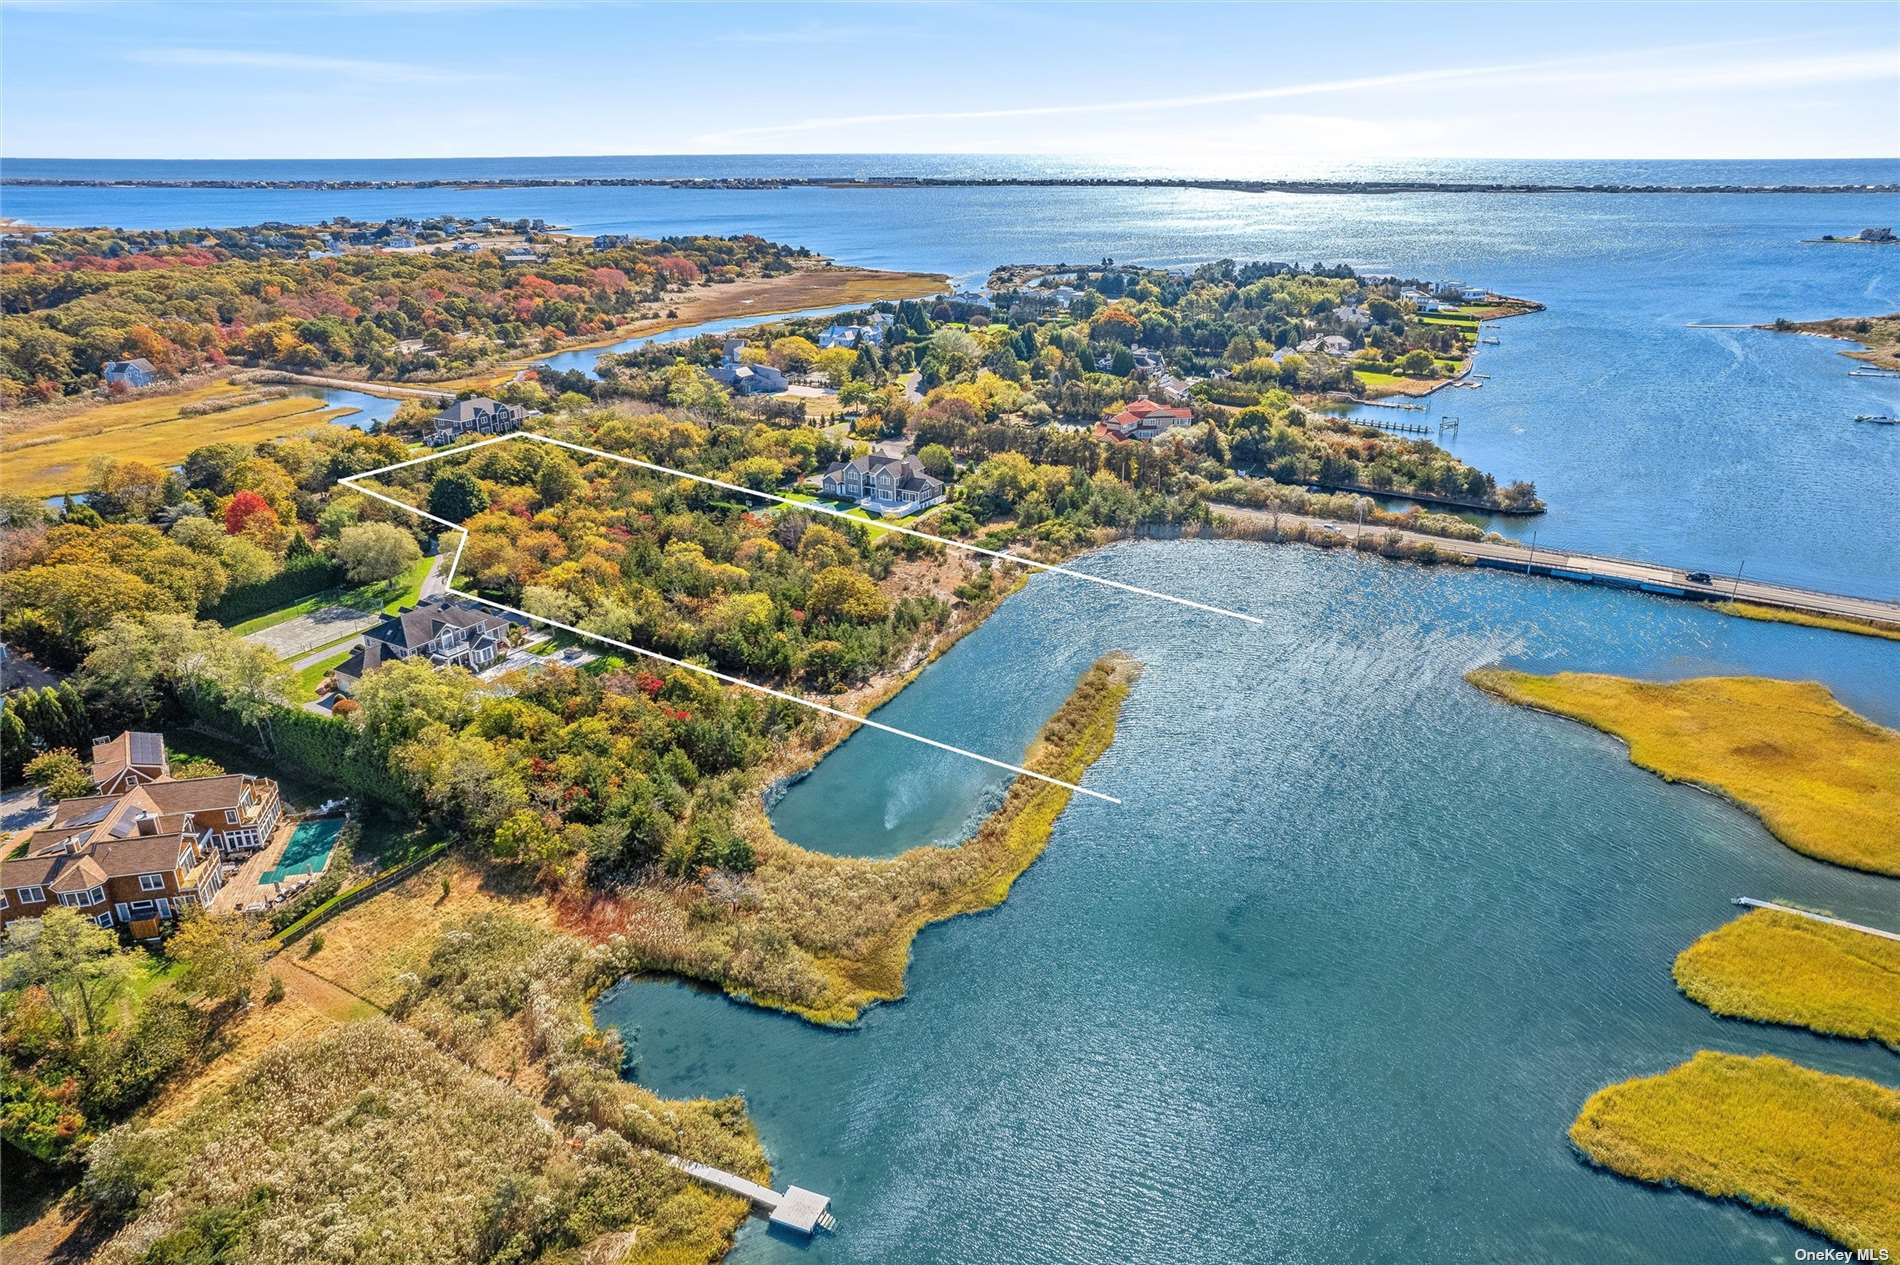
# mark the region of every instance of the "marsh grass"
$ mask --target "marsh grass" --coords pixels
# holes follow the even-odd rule
[[[1900,1093],[1865,1079],[1824,1074],[1772,1056],[1749,1057],[1701,1050],[1687,1062],[1660,1075],[1629,1080],[1601,1089],[1585,1103],[1569,1132],[1572,1141],[1591,1162],[1646,1183],[1682,1186],[1716,1198],[1730,1198],[1780,1213],[1847,1246],[1874,1249],[1900,1247]]]
[[[1900,626],[1874,621],[1822,615],[1739,602],[1723,602],[1713,608],[1726,615],[1768,622],[1778,622],[1900,641]]]
[[[226,380],[174,392],[94,405],[41,418],[26,410],[8,415],[5,437],[0,439],[0,459],[6,463],[9,490],[37,496],[50,496],[89,487],[93,459],[108,456],[124,460],[141,460],[162,467],[178,464],[197,447],[220,442],[257,443],[330,422],[356,410],[331,406],[316,397],[287,396],[191,415],[186,412],[251,394]]]
[[[1719,1015],[1804,1027],[1830,1035],[1880,1041],[1900,1053],[1900,942],[1773,910],[1754,910],[1704,935],[1677,956],[1673,977],[1684,994]]]
[[[1586,723],[1626,741],[1631,762],[1670,781],[1688,782],[1721,794],[1757,815],[1776,838],[1805,855],[1863,871],[1900,876],[1900,735],[1843,708],[1821,684],[1750,677],[1707,677],[1664,684],[1596,674],[1564,673],[1547,676],[1487,667],[1467,674],[1468,682],[1501,698]]]

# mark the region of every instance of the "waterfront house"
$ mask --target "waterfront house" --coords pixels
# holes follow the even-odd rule
[[[869,332],[865,327],[852,325],[833,324],[821,333],[818,342],[820,349],[842,348],[855,349],[868,340],[866,336]]]
[[[518,430],[530,413],[525,407],[503,403],[484,397],[474,397],[456,401],[436,414],[429,440],[432,445],[441,446],[464,434],[505,434]]]
[[[726,342],[722,361],[709,371],[713,378],[737,394],[747,395],[783,392],[788,389],[788,383],[782,371],[765,364],[748,364],[743,359],[744,340],[734,339]]]
[[[389,661],[422,656],[438,667],[458,666],[476,673],[494,664],[502,653],[512,621],[488,608],[440,594],[420,600],[416,606],[402,610],[366,631],[361,642],[334,672],[339,689],[348,694],[365,674]]]
[[[965,290],[956,292],[950,296],[953,302],[973,306],[987,308],[991,306],[991,301],[987,295],[976,291]]]
[[[534,250],[525,248],[516,248],[503,253],[502,262],[508,265],[530,265],[537,264],[543,261],[543,256]]]
[[[886,515],[899,517],[920,511],[944,500],[947,488],[943,481],[927,473],[913,456],[889,456],[873,453],[831,467],[822,474],[821,487],[825,496],[836,499],[854,501],[865,509]]]
[[[619,234],[602,234],[593,236],[591,246],[596,250],[605,250],[621,247],[633,240],[629,235]]]
[[[102,379],[107,387],[120,386],[130,389],[140,389],[151,386],[159,380],[159,373],[148,359],[142,357],[126,360],[107,361],[102,370]]]
[[[1334,357],[1343,357],[1349,355],[1352,350],[1352,344],[1350,340],[1340,335],[1325,335],[1318,339],[1319,350],[1325,354]]]
[[[1193,419],[1189,409],[1162,405],[1143,395],[1129,404],[1112,417],[1096,425],[1095,432],[1098,437],[1122,440],[1141,440],[1150,439],[1174,427],[1191,424]]]
[[[159,923],[191,905],[208,905],[222,885],[221,864],[226,856],[253,852],[268,843],[281,818],[281,798],[275,781],[242,774],[180,780],[172,778],[160,734],[129,732],[94,743],[93,772],[102,793],[59,801],[50,824],[28,835],[18,855],[0,863],[0,927],[17,919],[37,917],[55,903],[79,911],[103,927],[128,926],[136,936],[157,935]]]

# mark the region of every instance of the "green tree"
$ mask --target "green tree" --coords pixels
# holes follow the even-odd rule
[[[349,579],[359,584],[389,580],[405,572],[422,555],[413,537],[408,531],[389,523],[361,523],[344,528],[333,550],[333,557],[343,565]]]
[[[165,946],[166,954],[181,965],[179,984],[188,992],[215,1002],[244,1002],[262,965],[265,949],[262,937],[263,925],[242,916],[215,918],[195,909],[183,918]]]
[[[45,990],[60,1017],[70,1040],[99,1030],[109,1004],[124,985],[133,966],[130,952],[121,952],[115,935],[81,914],[63,907],[51,907],[39,918],[17,920],[8,926],[7,952],[0,956],[0,987],[11,989],[37,986]]]
[[[917,459],[926,472],[941,479],[948,479],[954,471],[954,461],[950,450],[942,444],[925,444],[918,450]]]
[[[61,800],[91,795],[97,790],[88,768],[70,748],[59,748],[42,753],[26,763],[24,771],[29,782],[40,787],[48,797]]]
[[[461,523],[486,509],[489,504],[488,494],[474,476],[464,471],[455,471],[439,477],[432,483],[429,495],[429,512],[437,518],[456,523]]]

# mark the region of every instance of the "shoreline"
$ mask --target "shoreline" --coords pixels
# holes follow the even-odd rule
[[[1889,372],[1900,373],[1900,312],[1879,315],[1836,317],[1800,322],[1774,322],[1754,325],[1747,327],[1777,333],[1791,333],[1845,343],[1856,349],[1840,351],[1841,355]],[[1884,333],[1889,347],[1876,347],[1870,340]],[[1861,323],[1869,327],[1864,330],[1855,329]]]
[[[1881,766],[1877,748],[1900,752],[1900,735],[1841,704],[1824,685],[1757,676],[1695,677],[1661,683],[1600,673],[1566,672],[1543,675],[1491,665],[1466,673],[1467,683],[1502,702],[1583,725],[1623,744],[1628,763],[1669,783],[1687,786],[1726,801],[1755,819],[1776,842],[1801,856],[1849,871],[1900,879],[1900,844],[1888,856],[1875,846],[1857,843],[1838,806],[1849,796],[1865,800],[1882,793],[1878,782],[1857,763],[1841,775],[1843,744],[1850,733],[1857,741],[1868,770]],[[1885,790],[1890,807],[1863,806],[1858,824],[1873,841],[1900,824],[1900,777]],[[1743,746],[1750,711],[1781,717],[1780,732]],[[1788,750],[1813,752],[1805,767]],[[1742,723],[1722,729],[1743,708]],[[1777,746],[1775,736],[1792,744]]]
[[[888,174],[872,176],[750,177],[583,177],[453,178],[357,180],[211,178],[207,179],[20,177],[0,177],[0,187],[279,190],[340,192],[412,189],[475,190],[557,188],[647,188],[755,191],[801,189],[1066,188],[1150,188],[1252,193],[1376,195],[1417,193],[1492,194],[1855,194],[1900,192],[1900,184],[1849,184],[1719,185],[1428,181],[1268,180],[1150,177],[929,177]]]

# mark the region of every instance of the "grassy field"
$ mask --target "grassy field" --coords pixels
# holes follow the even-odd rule
[[[1730,1198],[1773,1211],[1853,1248],[1900,1249],[1900,1092],[1863,1079],[1823,1074],[1772,1056],[1749,1057],[1705,1051],[1666,1073],[1611,1085],[1590,1097],[1570,1129],[1570,1140],[1594,1163],[1640,1181],[1685,1187],[1716,1198]]]
[[[1900,626],[1834,616],[1819,615],[1741,602],[1723,602],[1713,608],[1726,615],[1768,622],[1778,622],[1900,641]]]
[[[1716,791],[1757,815],[1777,838],[1807,856],[1874,873],[1900,876],[1900,734],[1872,723],[1841,706],[1821,684],[1746,677],[1709,677],[1664,684],[1596,674],[1562,673],[1549,677],[1488,667],[1468,674],[1470,683],[1506,700],[1578,720],[1625,740],[1631,762],[1670,781],[1687,782]]]
[[[1704,935],[1677,957],[1674,968],[1676,984],[1687,996],[1720,1015],[1804,1027],[1831,1035],[1880,1041],[1900,1052],[1900,943],[1778,911],[1756,909]]]
[[[897,272],[845,267],[804,269],[782,276],[750,278],[725,284],[700,287],[666,301],[673,317],[629,323],[605,335],[565,341],[558,350],[576,350],[607,346],[630,339],[710,321],[746,316],[762,318],[803,310],[927,296],[949,290],[947,278],[939,274]],[[445,390],[486,389],[505,381],[546,353],[537,352],[532,355],[511,357],[508,361],[458,379],[429,385]]]
[[[242,635],[263,630],[327,607],[341,606],[369,613],[380,610],[383,614],[393,614],[403,606],[414,605],[419,598],[421,589],[435,561],[433,557],[422,557],[398,578],[348,589],[331,589],[234,625],[232,630]]]
[[[1445,386],[1449,379],[1445,378],[1428,379],[1404,377],[1379,371],[1354,369],[1352,374],[1365,386],[1368,398],[1398,395],[1415,397],[1427,395]]]
[[[321,399],[295,395],[195,417],[180,416],[181,407],[220,397],[239,395],[253,389],[220,381],[205,386],[69,411],[39,421],[32,412],[17,412],[7,417],[0,443],[0,460],[6,467],[9,490],[43,497],[87,488],[92,460],[101,456],[141,460],[163,467],[178,464],[192,449],[218,442],[253,443],[290,434],[312,425],[327,424],[353,410],[328,407]]]
[[[292,700],[299,704],[310,701],[316,697],[316,691],[329,671],[341,665],[352,653],[352,649],[344,649],[310,664],[299,670],[295,676],[292,688]]]

